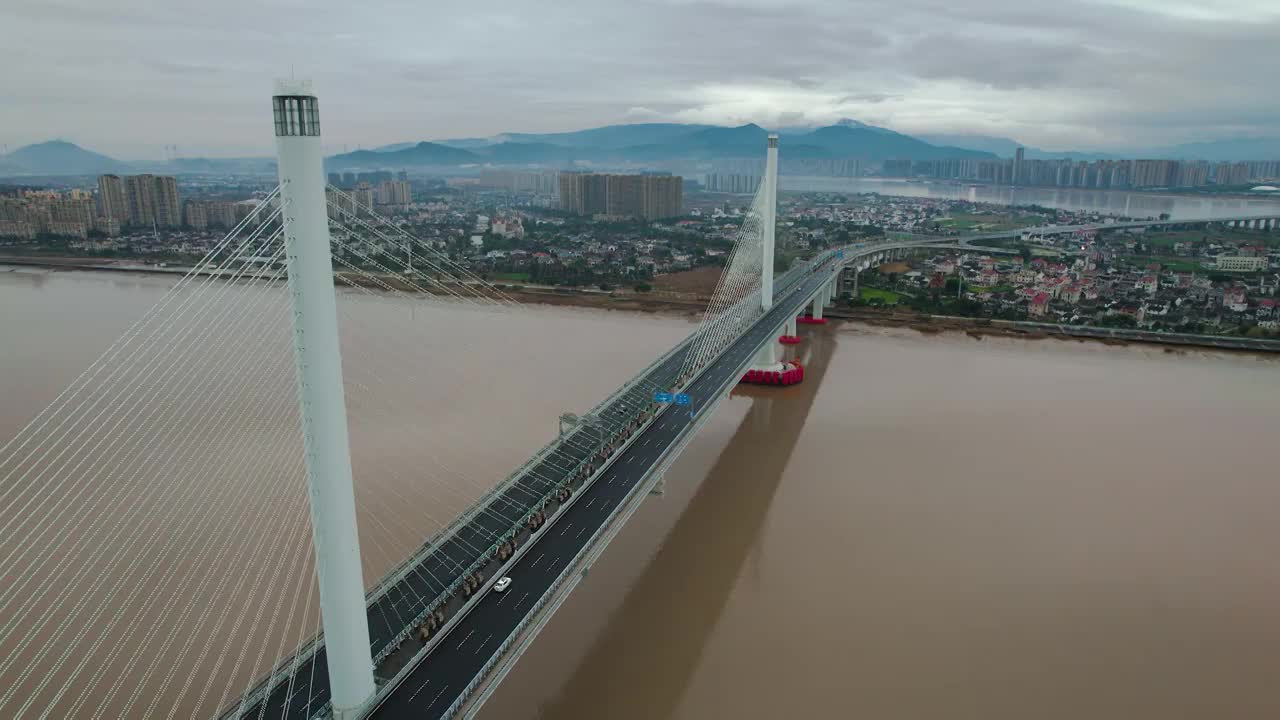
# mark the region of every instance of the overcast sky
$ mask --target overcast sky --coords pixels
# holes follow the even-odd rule
[[[267,153],[271,147],[269,104],[272,79],[294,72],[315,81],[327,149],[515,131],[562,131],[620,122],[673,121],[764,125],[826,123],[845,116],[903,131],[999,134],[1045,149],[1110,149],[1242,136],[1280,136],[1280,0],[625,0],[370,0],[4,0],[0,13],[0,141],[10,147],[58,137],[127,159],[160,158],[165,144],[177,144],[182,155]]]

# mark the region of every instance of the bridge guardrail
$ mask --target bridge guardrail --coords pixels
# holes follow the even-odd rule
[[[473,503],[466,511],[436,533],[405,560],[389,571],[366,594],[366,607],[370,606],[411,572],[429,550],[445,542],[460,528],[489,506],[497,496],[506,491],[563,445],[567,439],[577,436],[581,429],[576,429],[564,437],[558,437],[547,443],[533,456]],[[226,708],[219,714],[219,718],[231,718],[238,714],[239,708],[252,705],[275,688],[277,680],[289,676],[285,669],[296,667],[299,659],[312,655],[323,646],[323,633],[317,633],[288,658],[279,664],[232,707]],[[386,658],[411,631],[445,599],[451,596],[464,579],[479,570],[502,541],[496,541],[430,603],[399,633],[373,654],[375,664]],[[595,413],[611,404],[696,339],[699,331],[696,327],[691,333],[656,359],[589,411]],[[797,263],[782,275],[777,284],[780,293],[789,293],[806,274],[833,256],[837,250],[828,250],[808,260]],[[838,250],[880,249],[881,245],[903,246],[920,243],[884,242],[869,241],[846,246]],[[573,477],[596,457],[593,452],[584,457],[565,477]],[[555,493],[550,490],[513,528],[519,526]],[[721,352],[731,347],[730,342]]]
[[[567,565],[534,604],[529,611],[503,641],[446,711],[443,717],[452,718],[468,702],[479,685],[485,681],[494,667],[506,654],[543,609],[561,590],[567,578],[576,571],[580,561],[576,561]],[[629,498],[642,491],[648,478],[665,471],[709,416],[710,413],[703,412],[685,432],[673,450],[668,450],[645,476],[636,485]],[[594,547],[601,533],[605,532],[628,501],[624,501],[617,506],[606,521],[593,534],[583,548]],[[735,385],[741,373],[730,373],[712,395],[719,395]],[[788,273],[796,272],[795,277],[782,292],[788,292],[794,287],[796,279],[802,279],[805,273],[794,267]],[[807,262],[800,270],[811,270],[826,259],[819,257]],[[717,353],[714,360],[718,360],[734,345],[730,343]],[[749,354],[742,364],[749,365],[752,361]],[[704,366],[711,367],[714,361]]]

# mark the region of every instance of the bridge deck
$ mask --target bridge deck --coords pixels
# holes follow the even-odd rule
[[[545,497],[593,457],[599,438],[614,436],[634,418],[634,408],[645,406],[652,397],[652,387],[671,388],[682,365],[689,338],[633,385],[599,409],[600,425],[571,430],[571,441],[559,444],[514,481],[488,499],[482,508],[433,546],[429,545],[400,577],[378,593],[368,606],[371,649],[376,658],[388,654],[427,609],[447,599],[463,576],[479,572],[487,581],[498,563],[489,561],[493,544],[511,536],[531,511],[543,506]],[[592,512],[601,524],[608,513],[597,516],[593,513],[618,506],[607,498],[623,499],[643,476],[653,459],[688,425],[670,420],[679,413],[666,413],[613,462],[612,470],[593,484],[587,492],[602,492],[600,496],[583,496],[545,537],[537,537],[540,546],[569,533],[564,528],[582,529],[591,526],[586,515],[574,520],[568,514]],[[288,671],[275,674],[270,683],[243,708],[236,707],[225,715],[247,718],[309,718],[322,711],[330,700],[325,649],[322,645],[311,652],[303,652]],[[708,386],[703,382],[713,375],[723,382],[726,364],[740,365],[742,352],[753,353],[760,346],[766,326],[770,334],[789,312],[797,312],[822,283],[801,268],[778,279],[779,302],[716,363],[708,367],[689,392],[696,394]],[[460,624],[430,656],[467,635]],[[617,469],[629,466],[638,472],[630,483],[612,479],[631,475]],[[528,582],[512,588],[512,593],[531,591]],[[802,277],[809,291],[793,293]],[[405,641],[412,649],[421,644],[414,636]],[[487,603],[480,602],[463,623],[475,615]],[[455,611],[461,602],[456,600],[450,609]]]
[[[691,414],[679,410],[667,413],[643,431],[634,443],[621,452],[609,469],[591,485],[508,574],[515,580],[506,593],[488,593],[437,647],[433,649],[372,714],[377,718],[432,718],[444,716],[544,594],[549,591],[562,572],[588,551],[596,533],[639,487],[668,449],[676,445],[696,421]],[[765,342],[773,342],[779,325],[802,309],[806,301],[831,277],[826,272],[809,276],[732,345],[692,383],[688,392],[697,399],[712,400],[726,384],[732,384],[743,366]]]

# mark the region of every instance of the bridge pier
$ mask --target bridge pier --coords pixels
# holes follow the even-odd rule
[[[661,496],[665,495],[665,471],[659,470],[657,477],[648,494],[651,496]]]
[[[791,345],[798,344],[802,341],[798,335],[798,328],[795,316],[793,316],[785,323],[782,334],[779,339],[782,344]]]

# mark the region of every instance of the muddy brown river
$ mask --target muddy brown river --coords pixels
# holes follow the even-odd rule
[[[1280,715],[1274,680],[1280,673],[1280,475],[1273,446],[1280,423],[1280,363],[1251,356],[1045,340],[1030,341],[835,325],[807,332],[797,351],[810,369],[801,387],[734,392],[668,474],[664,490],[639,511],[481,711],[481,718],[602,718],[815,717],[1019,719],[1272,718]],[[66,510],[43,525],[9,507],[0,518],[24,532],[0,536],[0,558],[38,537],[30,553],[3,566],[5,587],[25,590],[1,605],[0,717],[207,717],[317,623],[299,446],[275,439],[297,422],[283,313],[279,330],[253,345],[252,369],[229,369],[241,354],[230,342],[208,343],[197,357],[172,357],[170,377],[138,390],[210,387],[192,407],[169,405],[118,442],[165,433],[165,453],[125,454],[88,473],[106,492],[50,483]],[[687,318],[538,307],[502,313],[451,306],[418,307],[349,291],[343,295],[344,347],[361,535],[368,584],[553,435],[560,412],[582,412],[692,328]],[[0,444],[15,434],[173,284],[170,277],[0,269]],[[175,501],[133,514],[112,502],[114,485],[159,465]],[[126,563],[132,547],[145,562]]]

